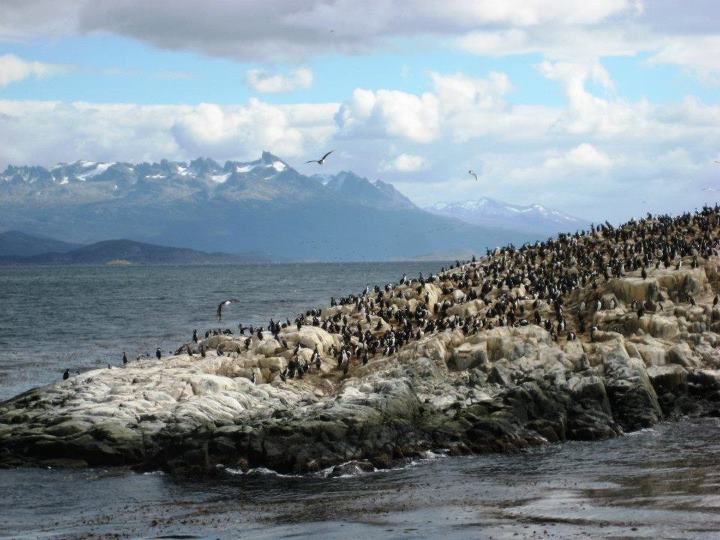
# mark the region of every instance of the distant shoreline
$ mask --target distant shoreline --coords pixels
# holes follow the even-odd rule
[[[109,262],[87,263],[31,263],[11,261],[0,259],[0,268],[62,268],[66,267],[105,268],[150,267],[203,267],[226,266],[256,266],[325,265],[353,265],[374,264],[435,263],[441,264],[453,262],[449,259],[423,259],[356,261],[273,261],[241,262],[214,262],[192,263],[161,263],[129,262],[129,264],[109,264]]]

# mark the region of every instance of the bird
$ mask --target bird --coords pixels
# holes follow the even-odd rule
[[[478,175],[472,170],[468,170],[468,174],[472,175],[475,179],[477,182],[478,180]]]
[[[228,299],[218,304],[217,311],[218,321],[221,321],[222,317],[222,311],[223,307],[229,305],[233,303],[239,303],[239,299]]]
[[[319,165],[323,165],[326,158],[335,150],[330,150],[332,151],[327,152],[323,157],[318,160],[312,160],[306,161],[306,165],[308,163],[318,163]]]

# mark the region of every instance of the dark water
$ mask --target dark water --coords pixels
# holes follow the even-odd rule
[[[457,458],[431,457],[398,469],[348,478],[284,477],[258,471],[248,474],[220,470],[215,479],[182,481],[159,474],[137,474],[123,469],[67,470],[0,470],[0,538],[69,538],[118,535],[123,537],[280,538],[407,538],[547,538],[720,538],[720,425],[717,419],[666,424],[611,441],[554,445],[524,453]],[[397,280],[404,270],[410,275],[439,269],[436,263],[250,266],[246,267],[0,269],[0,400],[33,386],[58,380],[64,366],[81,370],[111,363],[117,366],[123,349],[131,356],[162,346],[163,352],[188,339],[193,328],[215,326],[214,309],[221,298],[238,296],[244,302],[229,309],[226,322],[262,324],[327,302],[330,296],[360,291],[365,285]]]

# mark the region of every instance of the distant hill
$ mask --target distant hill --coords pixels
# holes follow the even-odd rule
[[[481,226],[501,227],[514,230],[532,232],[542,235],[552,235],[562,232],[572,232],[589,227],[589,222],[562,212],[544,207],[538,204],[524,206],[512,204],[488,198],[482,198],[477,200],[452,203],[440,203],[426,207],[425,210],[434,214],[457,218],[468,223]]]
[[[417,207],[390,184],[366,179],[349,172],[323,176],[301,174],[277,156],[265,151],[258,160],[247,162],[229,161],[222,165],[210,159],[200,158],[190,162],[128,163],[101,163],[86,161],[60,164],[49,169],[35,166],[9,166],[0,176],[0,228],[23,230],[72,240],[126,238],[152,244],[181,246],[198,250],[231,253],[262,253],[273,260],[328,261],[366,261],[406,259],[433,253],[483,252],[485,248],[537,239],[537,231],[512,230],[502,225],[472,225],[451,217],[435,215]]]
[[[108,240],[81,247],[65,253],[48,253],[25,257],[0,257],[0,265],[96,265],[119,264],[161,265],[220,264],[232,264],[254,262],[267,262],[267,259],[259,255],[233,255],[221,253],[207,253],[190,249],[160,246],[127,240]]]
[[[24,257],[42,254],[51,252],[64,253],[79,248],[80,244],[74,244],[61,241],[50,238],[30,235],[19,231],[12,230],[0,233],[0,257],[6,257],[17,256]]]

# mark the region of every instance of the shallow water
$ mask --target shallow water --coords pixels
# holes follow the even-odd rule
[[[717,419],[664,424],[629,436],[603,442],[556,445],[517,454],[428,459],[393,470],[370,473],[348,478],[297,477],[260,473],[237,474],[219,470],[217,478],[182,482],[159,473],[139,474],[121,470],[24,470],[0,471],[4,488],[0,494],[0,529],[6,537],[52,537],[119,534],[132,537],[230,537],[286,538],[311,536],[317,538],[356,537],[509,538],[521,537],[712,538],[720,531],[720,423]]]
[[[609,441],[553,445],[516,454],[418,460],[397,469],[344,478],[280,476],[260,471],[244,474],[220,469],[214,479],[180,480],[158,473],[140,474],[124,469],[63,470],[49,469],[0,470],[0,538],[70,538],[117,535],[125,537],[258,538],[375,538],[516,538],[520,537],[717,538],[720,533],[720,421],[713,419],[670,423]],[[189,338],[193,327],[215,326],[214,308],[223,297],[239,296],[244,302],[227,313],[228,324],[265,324],[269,317],[283,317],[328,302],[330,294],[358,292],[366,285],[438,269],[435,263],[400,263],[376,265],[286,265],[249,267],[81,268],[0,269],[0,389],[3,397],[58,379],[65,365],[74,370],[120,363],[121,353],[153,352],[156,344],[166,350]]]

